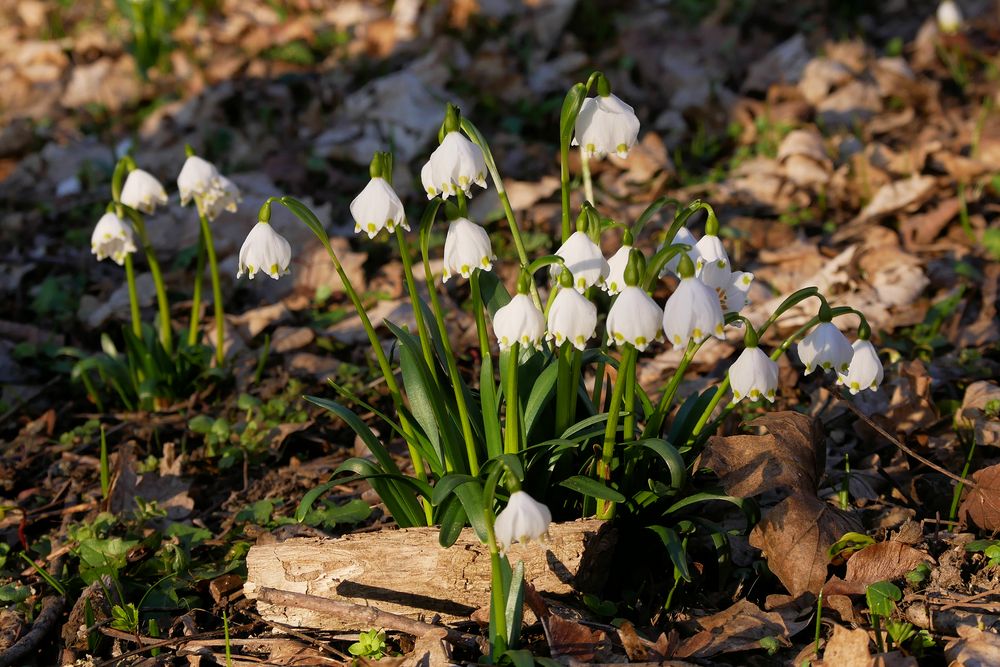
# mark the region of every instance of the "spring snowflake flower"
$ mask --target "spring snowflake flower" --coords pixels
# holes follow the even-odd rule
[[[686,253],[693,263],[697,264],[698,256],[697,241],[691,232],[685,227],[681,227],[671,241],[671,245],[679,244],[688,245],[691,249]],[[666,262],[659,276],[662,278],[669,274],[677,275],[678,266],[684,252],[674,256]]]
[[[632,107],[613,94],[585,99],[576,120],[574,137],[571,144],[582,146],[583,155],[588,159],[594,157],[602,158],[611,153],[625,159],[636,141],[640,125],[639,121]]]
[[[202,211],[209,221],[215,220],[223,211],[236,212],[239,204],[242,200],[242,194],[236,185],[226,177],[219,175],[216,187],[208,192],[202,200]]]
[[[648,345],[657,339],[660,333],[663,311],[645,291],[636,286],[626,286],[617,297],[607,316],[606,326],[610,342],[619,345],[630,343],[640,351],[644,351]]]
[[[884,375],[883,367],[876,350],[870,341],[865,339],[859,339],[853,343],[853,353],[847,373],[839,373],[838,383],[846,386],[853,395],[864,389],[877,390],[883,379]]]
[[[513,344],[518,343],[525,347],[537,348],[545,334],[545,318],[542,312],[535,304],[529,295],[519,293],[514,295],[508,304],[498,309],[494,318],[494,331],[501,350],[508,350]]]
[[[847,374],[854,352],[852,345],[838,328],[831,322],[821,322],[817,327],[800,341],[797,346],[798,355],[805,367],[805,374],[809,374],[818,368],[828,371],[832,370],[838,374]]]
[[[581,292],[594,285],[600,284],[604,282],[610,271],[609,263],[604,257],[599,247],[583,231],[576,231],[560,247],[555,254],[563,259],[565,268],[571,272],[574,278],[574,287]],[[553,276],[558,276],[564,267],[554,264],[551,270]]]
[[[764,398],[773,403],[778,385],[778,364],[772,360],[757,346],[750,346],[745,348],[737,360],[733,363],[728,372],[733,394],[733,403],[738,402],[748,397],[754,401]]]
[[[721,308],[723,313],[739,313],[748,303],[748,293],[754,278],[754,274],[747,272],[735,271],[709,270],[702,273],[699,279],[711,288],[717,293]]]
[[[138,250],[134,243],[132,227],[112,212],[107,212],[99,220],[92,233],[91,242],[92,252],[100,261],[110,257],[117,265],[123,265],[126,256]]]
[[[350,210],[355,222],[355,233],[364,231],[370,239],[375,237],[383,228],[387,228],[390,232],[394,232],[397,225],[409,231],[402,203],[393,189],[385,179],[380,177],[373,177],[361,192],[350,204]]]
[[[936,16],[938,26],[941,31],[946,34],[953,34],[959,31],[962,25],[963,19],[961,11],[957,5],[953,0],[945,0],[938,5]]]
[[[470,197],[473,182],[483,188],[487,187],[485,178],[486,168],[485,159],[481,148],[457,131],[453,131],[446,134],[442,142],[433,152],[421,171],[421,181],[429,199],[439,195],[446,199],[460,190]]]
[[[691,276],[682,278],[677,288],[667,301],[662,316],[663,327],[666,339],[673,344],[675,348],[688,346],[689,340],[699,344],[711,335],[724,340],[724,315],[716,291],[697,278]]]
[[[133,169],[127,176],[121,192],[120,199],[121,203],[146,214],[153,214],[158,205],[165,205],[167,201],[167,194],[162,184],[151,174],[141,169]]]
[[[469,278],[473,270],[477,268],[488,271],[492,269],[492,262],[495,257],[493,253],[489,235],[481,226],[465,218],[457,218],[450,223],[446,238],[444,252],[442,281],[446,282],[456,273],[465,278]]]
[[[548,317],[548,339],[554,339],[558,346],[568,340],[578,349],[582,351],[588,342],[595,334],[597,322],[597,309],[595,305],[574,289],[563,288],[558,292],[549,308]]]
[[[219,186],[220,175],[216,167],[210,162],[193,154],[187,158],[177,178],[177,183],[182,205],[186,205],[195,197],[205,198]]]
[[[291,257],[291,248],[287,240],[275,231],[270,223],[259,221],[252,229],[246,238],[240,250],[237,278],[241,278],[245,271],[251,280],[259,270],[275,279],[288,273]]]
[[[731,269],[729,257],[719,237],[713,234],[706,234],[696,243],[697,257],[695,261],[696,274],[706,282],[713,280],[723,280],[715,277],[721,272],[727,279]]]
[[[616,253],[610,258],[607,261],[609,272],[603,286],[609,295],[615,295],[621,292],[626,286],[624,276],[633,246],[629,245],[622,245]]]
[[[551,522],[551,513],[547,506],[535,500],[527,493],[523,491],[515,491],[511,495],[507,506],[497,515],[494,527],[497,542],[503,552],[507,551],[514,542],[542,541],[548,537],[548,529]]]

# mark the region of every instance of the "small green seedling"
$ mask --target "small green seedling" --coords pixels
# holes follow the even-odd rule
[[[896,603],[902,599],[902,591],[889,581],[881,581],[868,586],[866,590],[866,598],[875,634],[876,644],[879,652],[885,652],[885,647],[883,643],[880,625],[880,619],[889,619],[896,607]]]
[[[387,654],[387,648],[385,640],[385,631],[380,629],[373,629],[359,634],[359,641],[351,645],[348,650],[354,656],[374,659],[379,660]]]
[[[139,613],[137,607],[132,602],[125,605],[115,605],[112,609],[112,616],[111,627],[115,629],[133,634],[138,634],[139,630]]]

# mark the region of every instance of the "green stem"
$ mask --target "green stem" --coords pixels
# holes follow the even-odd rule
[[[170,307],[160,265],[151,246],[142,216],[128,208],[147,259],[156,291],[160,321],[160,339],[167,353],[172,352],[172,329],[170,315]]]
[[[132,329],[137,338],[142,338],[141,320],[134,268],[131,253],[125,255],[124,264],[126,273],[130,304],[130,310]]]
[[[691,340],[673,376],[665,388],[655,412],[648,419],[642,434],[642,438],[658,437],[664,420],[672,406],[674,398],[688,366],[704,342],[696,343]]]
[[[188,345],[193,346],[197,343],[200,326],[202,289],[204,268],[206,257],[203,234],[199,228],[198,250],[194,280],[188,338]]]
[[[964,484],[958,483],[953,492],[953,496],[949,514],[949,519],[953,521],[956,520],[962,492],[964,488]],[[969,448],[961,475],[962,480],[966,478],[970,470],[973,457],[976,447],[975,435],[974,434]]]
[[[478,455],[462,381],[455,356],[448,333],[443,311],[434,282],[435,280],[427,253],[422,253],[426,281],[431,300],[432,311],[435,318],[457,407],[468,459],[468,468],[473,476],[478,475],[479,469]]]
[[[224,363],[225,353],[224,347],[225,339],[225,317],[218,263],[210,226],[208,221],[202,210],[201,203],[197,202],[198,211],[205,251],[208,261],[212,285],[216,332],[216,358],[217,366],[221,367]]]
[[[594,387],[592,395],[592,402],[596,410],[600,411],[602,403],[600,401],[603,390],[605,376],[605,372],[607,364],[603,357],[596,363],[595,372],[595,378]],[[607,355],[607,331],[602,331],[600,349]]]
[[[424,317],[421,301],[412,270],[412,261],[409,244],[406,239],[405,232],[401,226],[397,226],[395,230],[406,282],[411,301],[418,333],[426,363],[429,369],[433,370],[435,365],[431,339]]]
[[[635,365],[637,354],[634,346],[626,343],[623,348],[617,376],[612,393],[604,437],[602,456],[597,467],[598,478],[608,483],[610,479],[618,426],[621,405],[630,373],[629,368]],[[597,514],[598,518],[609,519],[614,515],[615,503],[611,501],[599,500]]]
[[[816,622],[814,636],[814,655],[819,656],[820,650],[821,621],[822,617],[823,594],[822,589],[818,596],[817,603]]]
[[[506,399],[506,406],[504,440],[504,453],[509,454],[516,454],[519,450],[519,412],[520,408],[518,392],[518,367],[520,351],[520,343],[514,342],[508,351]]]
[[[557,374],[556,409],[555,423],[556,435],[562,435],[571,424],[568,405],[570,394],[576,389],[572,385],[571,371],[572,367],[572,354],[573,346],[571,342],[567,340],[557,350],[557,362],[558,366]]]
[[[625,381],[626,385],[624,390],[623,403],[625,413],[623,423],[623,442],[629,442],[635,439],[635,425],[636,421],[635,408],[636,364],[632,363],[625,369],[626,373]]]
[[[871,618],[873,629],[875,636],[875,642],[878,653],[885,653],[885,648],[883,642],[881,630],[880,617],[878,614],[871,613]]]
[[[503,583],[502,560],[496,540],[494,529],[494,518],[490,508],[484,508],[487,531],[487,542],[490,553],[491,563],[491,621],[495,642],[491,649],[491,657],[495,661],[497,657],[507,650],[506,639],[508,634],[506,623],[506,597]]]

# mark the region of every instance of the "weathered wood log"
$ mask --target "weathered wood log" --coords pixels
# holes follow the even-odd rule
[[[488,550],[470,529],[464,529],[456,544],[446,549],[439,545],[437,528],[414,528],[348,535],[337,539],[295,538],[279,543],[252,546],[247,556],[248,578],[243,590],[248,599],[258,599],[257,590],[269,588],[376,606],[382,611],[413,617],[439,618],[445,622],[468,619],[474,611],[489,606],[490,562]],[[552,525],[547,543],[515,544],[507,554],[512,564],[524,560],[526,578],[544,596],[562,596],[577,592],[599,592],[605,580],[615,541],[614,530],[604,521],[585,520]],[[343,628],[343,622],[315,611],[257,601],[258,610],[263,618],[290,626],[332,630]]]

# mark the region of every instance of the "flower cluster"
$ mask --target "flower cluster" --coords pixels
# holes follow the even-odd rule
[[[189,155],[178,176],[177,183],[182,205],[187,205],[190,201],[195,200],[201,211],[209,221],[213,220],[224,211],[235,212],[241,199],[241,194],[237,186],[225,176],[221,175],[212,163],[195,155]]]

